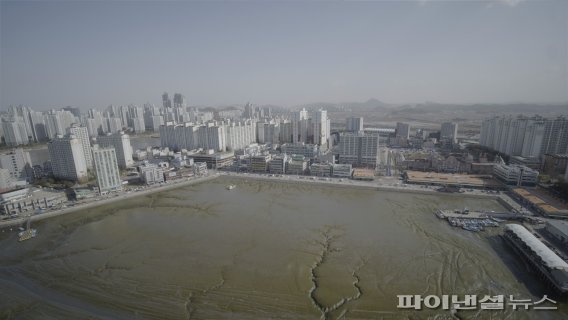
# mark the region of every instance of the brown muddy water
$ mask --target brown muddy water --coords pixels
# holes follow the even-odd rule
[[[431,214],[436,208],[502,209],[496,201],[452,195],[429,195],[238,179],[221,178],[212,181],[124,201],[36,223],[38,237],[18,244],[16,232],[0,232],[0,318],[29,319],[380,319],[452,319],[449,310],[397,310],[397,294],[438,295],[449,294],[506,295],[537,300],[549,293],[498,236],[500,230],[472,233],[451,227]],[[568,311],[564,300],[556,311],[514,311],[509,306],[502,311],[477,310],[457,313],[462,319],[567,319]],[[230,183],[237,184],[236,189],[230,191],[225,188]]]

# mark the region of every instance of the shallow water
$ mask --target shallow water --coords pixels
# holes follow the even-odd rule
[[[0,318],[45,319],[53,318],[172,319],[264,319],[268,318],[325,319],[451,319],[450,312],[442,310],[404,311],[397,309],[397,294],[441,295],[446,294],[509,295],[536,300],[549,293],[497,235],[499,231],[472,233],[453,228],[431,214],[436,208],[502,209],[496,201],[441,194],[428,195],[335,187],[222,178],[204,183],[137,198],[37,223],[38,237],[19,244],[15,233],[3,233],[0,242]],[[568,316],[565,301],[557,311],[512,311],[510,306],[503,311],[460,311],[459,315],[466,319],[562,319]],[[229,191],[224,188],[229,183],[237,184],[237,189]]]

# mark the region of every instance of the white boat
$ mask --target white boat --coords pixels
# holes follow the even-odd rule
[[[225,188],[227,188],[227,190],[232,190],[237,186],[233,185],[229,185]]]

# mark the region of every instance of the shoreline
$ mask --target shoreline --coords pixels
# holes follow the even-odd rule
[[[339,182],[336,177],[330,181],[310,180],[311,176],[304,176],[308,179],[301,179],[295,178],[283,179],[279,177],[269,177],[257,175],[252,175],[232,174],[222,173],[220,176],[246,180],[247,179],[252,179],[266,181],[286,183],[293,184],[298,183],[309,184],[313,184],[331,187],[342,188],[351,188],[372,189],[380,191],[411,193],[429,195],[467,196],[468,197],[486,199],[494,199],[496,200],[500,198],[498,195],[482,194],[456,193],[451,193],[439,192],[435,190],[420,190],[404,187],[389,186],[374,184],[362,181],[356,181],[355,183],[343,182]],[[351,182],[355,180],[347,180]]]
[[[174,182],[162,186],[150,188],[150,189],[137,192],[132,192],[128,194],[121,194],[109,198],[78,205],[31,216],[30,222],[35,222],[54,217],[100,206],[124,200],[172,189],[179,187],[195,184],[215,179],[219,177],[219,174],[212,174],[210,175],[180,182]],[[16,219],[0,222],[0,229],[17,226],[21,225],[27,221],[28,217],[21,217]]]
[[[137,192],[133,192],[129,194],[120,194],[114,197],[91,202],[31,216],[30,222],[35,222],[54,217],[100,206],[113,203],[125,199],[129,199],[154,193],[168,190],[184,186],[191,185],[216,179],[220,177],[233,178],[240,180],[254,179],[255,180],[284,183],[293,184],[297,183],[308,184],[338,188],[352,188],[371,189],[379,191],[411,193],[417,194],[430,195],[464,196],[473,198],[488,199],[492,199],[497,200],[501,205],[505,205],[500,196],[487,194],[449,193],[438,192],[430,189],[426,190],[413,189],[413,187],[387,186],[371,182],[348,180],[341,182],[336,178],[329,181],[311,180],[311,176],[305,176],[304,180],[293,176],[273,177],[251,174],[240,174],[221,172],[217,172],[207,176],[179,182],[173,182],[169,184]],[[0,222],[0,229],[17,226],[21,225],[27,221],[28,217],[21,217],[16,219]]]

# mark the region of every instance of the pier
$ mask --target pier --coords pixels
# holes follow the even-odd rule
[[[534,220],[535,218],[526,216],[518,213],[505,212],[483,211],[468,210],[466,207],[462,210],[438,210],[434,213],[438,218],[447,220],[450,225],[454,227],[459,227],[465,230],[475,232],[482,231],[489,227],[498,227],[500,223],[509,220],[526,220],[532,222],[539,222]]]

